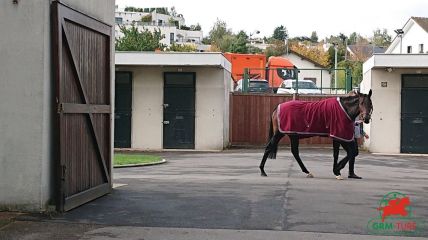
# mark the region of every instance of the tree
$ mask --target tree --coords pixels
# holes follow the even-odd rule
[[[311,38],[310,36],[311,42],[316,43],[318,42],[318,37],[316,31],[313,31],[311,34]]]
[[[328,66],[329,62],[329,55],[325,52],[323,48],[319,46],[312,46],[309,42],[309,46],[301,43],[301,42],[290,41],[289,44],[289,48],[296,53],[309,59],[323,66]]]
[[[215,43],[216,42],[223,38],[224,36],[228,35],[232,35],[232,33],[230,29],[227,29],[227,25],[226,22],[219,19],[217,19],[217,20],[214,24],[213,28],[210,30],[209,35],[210,41]]]
[[[232,43],[229,49],[230,52],[235,53],[248,53],[248,46],[247,48],[248,37],[246,33],[242,30],[236,35],[236,38]]]
[[[213,27],[209,33],[209,40],[212,46],[212,49],[216,51],[226,52],[230,51],[233,42],[237,41],[237,37],[233,34],[231,30],[227,28],[227,23],[219,19],[218,18],[216,22],[215,22]]]
[[[377,46],[387,47],[388,46],[391,44],[391,36],[388,34],[387,29],[380,30],[379,28],[373,31],[373,35],[371,39],[372,44],[376,45]]]
[[[153,51],[157,49],[162,49],[166,46],[160,42],[164,37],[161,32],[155,29],[153,33],[146,29],[143,31],[139,31],[137,27],[133,24],[128,29],[124,26],[120,26],[120,30],[124,35],[124,36],[116,40],[115,49],[118,51]]]
[[[285,53],[286,49],[286,47],[284,41],[278,40],[274,40],[272,45],[266,48],[265,54],[268,60],[270,56],[281,56]]]
[[[349,36],[348,41],[348,45],[353,45],[357,43],[357,38],[358,36],[356,32],[354,32]]]
[[[336,66],[334,66],[335,62],[335,51],[334,46],[330,46],[328,50],[328,52],[329,66],[333,68]],[[343,61],[344,59],[345,52],[345,48],[342,46],[343,47],[338,46],[337,53],[337,62]]]
[[[218,51],[225,52],[231,52],[232,50],[232,46],[237,40],[236,36],[232,35],[224,35],[222,39],[218,39],[216,43],[215,41],[214,44],[211,44],[217,47]]]
[[[354,87],[359,85],[362,80],[363,77],[362,72],[362,67],[363,63],[359,61],[342,61],[338,63],[338,68],[341,69],[348,69],[351,71],[352,75],[352,82]],[[342,70],[338,70],[337,73],[337,87],[340,88],[345,88],[346,77],[345,73],[346,72]]]
[[[275,39],[284,41],[287,37],[288,39],[288,32],[286,28],[282,25],[280,26],[275,28],[274,31],[273,36],[271,36]]]
[[[177,15],[177,13],[175,7],[173,7],[175,6],[171,7],[171,11],[170,14],[172,17],[176,17]]]

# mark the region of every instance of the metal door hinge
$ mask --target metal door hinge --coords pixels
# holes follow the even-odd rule
[[[59,113],[63,112],[64,108],[63,110],[63,105],[61,102],[59,105],[58,103],[57,112],[58,113]]]

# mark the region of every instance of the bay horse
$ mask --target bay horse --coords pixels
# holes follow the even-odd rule
[[[327,99],[315,102],[297,101],[295,100],[279,104],[272,113],[270,118],[269,139],[259,167],[261,172],[261,176],[267,176],[264,168],[267,158],[275,159],[277,153],[279,141],[286,135],[289,137],[291,145],[291,152],[298,163],[302,171],[307,174],[307,177],[315,177],[312,173],[307,170],[299,155],[299,139],[316,136],[330,137],[339,142],[345,150],[347,155],[338,163],[334,161],[333,168],[333,172],[337,179],[342,179],[340,172],[346,165],[350,158],[354,157],[352,148],[354,139],[354,121],[358,116],[366,124],[370,123],[373,107],[371,99],[372,93],[371,89],[368,94],[364,94],[357,92],[341,97]]]

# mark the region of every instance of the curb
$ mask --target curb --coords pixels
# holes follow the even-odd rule
[[[11,212],[4,211],[0,212],[0,230],[4,228],[10,224],[11,223],[15,221],[19,216],[23,214],[24,213],[15,212]]]
[[[163,164],[167,162],[165,159],[160,160],[162,161],[151,163],[135,164],[122,165],[114,166],[112,167],[115,168],[124,168],[135,167],[139,167],[150,166]]]

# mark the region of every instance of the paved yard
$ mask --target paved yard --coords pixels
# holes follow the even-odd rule
[[[309,180],[300,170],[297,163],[287,149],[281,151],[276,160],[268,160],[266,167],[268,177],[260,177],[258,166],[262,154],[260,150],[237,150],[218,153],[169,153],[164,156],[170,162],[159,166],[114,170],[114,182],[118,185],[113,194],[88,204],[65,215],[63,219],[69,221],[156,227],[171,227],[284,230],[367,234],[367,224],[370,219],[378,216],[377,206],[383,195],[393,191],[398,191],[410,196],[415,216],[428,220],[428,157],[394,156],[384,156],[361,153],[356,162],[356,172],[365,178],[361,180],[335,180],[332,173],[331,149],[302,149],[302,158],[308,168],[317,177]],[[343,176],[347,176],[347,169],[341,172]]]
[[[332,162],[331,149],[301,149],[301,156],[308,169],[315,174],[315,178],[307,179],[287,148],[279,152],[277,160],[268,160],[265,169],[269,177],[261,177],[258,168],[262,150],[232,150],[216,153],[170,152],[161,154],[168,160],[166,164],[148,167],[120,169],[114,169],[114,182],[116,186],[113,193],[47,222],[52,223],[61,223],[96,224],[120,226],[214,229],[271,230],[330,233],[367,234],[367,225],[369,220],[380,215],[376,209],[381,198],[389,192],[397,191],[406,194],[410,197],[414,217],[428,219],[428,157],[408,156],[389,156],[361,153],[356,162],[356,173],[365,178],[361,180],[347,179],[340,181],[335,179],[332,173]],[[428,229],[423,229],[423,236],[428,236]],[[341,172],[343,176],[347,176],[347,168]]]

